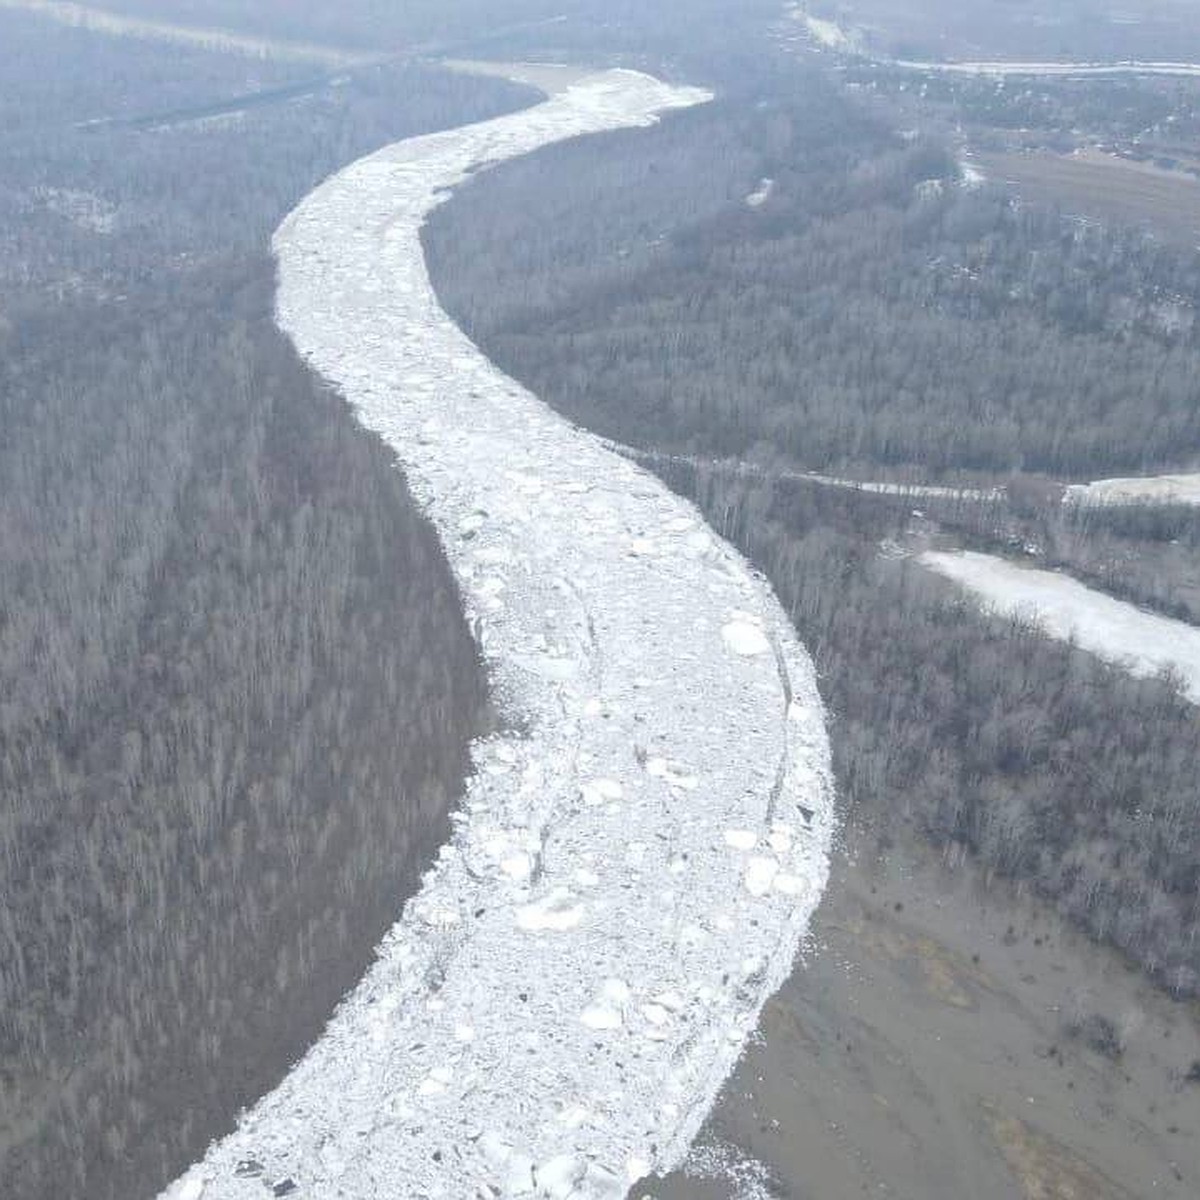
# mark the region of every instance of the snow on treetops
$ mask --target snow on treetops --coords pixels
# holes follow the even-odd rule
[[[826,881],[833,816],[827,737],[811,664],[768,586],[682,502],[651,476],[562,419],[491,364],[438,307],[419,238],[425,215],[473,170],[579,134],[651,124],[662,111],[704,102],[708,95],[625,70],[592,75],[545,103],[503,118],[397,144],[352,165],[314,191],[278,229],[278,321],[304,355],[398,453],[414,491],[442,536],[510,728],[474,745],[474,768],[453,835],[380,948],[378,960],[290,1075],[164,1195],[174,1200],[260,1200],[264,1187],[311,1197],[620,1197],[640,1177],[680,1162],[770,995],[786,977]]]

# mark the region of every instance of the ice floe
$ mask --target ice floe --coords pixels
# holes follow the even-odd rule
[[[761,627],[746,620],[736,620],[724,625],[722,632],[726,645],[736,654],[743,657],[750,657],[770,652],[770,643]]]
[[[260,1200],[265,1182],[290,1180],[299,1198],[621,1197],[638,1177],[679,1164],[770,995],[787,975],[825,881],[833,820],[824,716],[810,662],[768,586],[681,501],[651,476],[562,419],[493,366],[441,310],[426,270],[419,234],[426,215],[475,170],[570,136],[650,124],[661,111],[702,102],[707,95],[624,70],[592,75],[534,109],[395,145],[352,165],[315,190],[278,230],[278,321],[304,355],[398,453],[415,494],[440,532],[511,730],[479,742],[455,832],[379,949],[378,960],[291,1073],[167,1193],[173,1200]],[[743,830],[753,859],[726,843],[727,830]],[[237,1173],[245,1160],[262,1166],[254,1179]]]

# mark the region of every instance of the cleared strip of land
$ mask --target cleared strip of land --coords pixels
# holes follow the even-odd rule
[[[1018,566],[1002,558],[974,552],[930,552],[919,555],[920,564],[960,585],[997,612],[1034,619],[1049,635],[1062,640],[1074,640],[1081,648],[1127,669],[1132,675],[1151,676],[1168,669],[1180,675],[1189,698],[1200,705],[1200,628],[1144,611],[1085,586],[1063,574]]]
[[[1015,153],[979,153],[977,158],[987,176],[1011,184],[1029,201],[1060,206],[1070,213],[1095,220],[1147,225],[1157,232],[1193,248],[1200,240],[1200,181],[1184,171],[1159,169],[1155,166],[1097,152],[1083,152],[1067,155],[1038,151]]]
[[[1064,495],[1064,503],[1082,505],[1128,506],[1133,505],[1172,505],[1191,506],[1200,505],[1200,473],[1182,473],[1169,475],[1103,479],[1084,484],[1069,485]]]
[[[1082,62],[1038,61],[920,61],[898,60],[894,65],[914,70],[978,76],[1046,78],[1076,78],[1134,76],[1200,77],[1200,64],[1185,62]]]
[[[364,64],[380,57],[317,44],[261,37],[217,28],[198,27],[172,22],[132,17],[98,7],[61,0],[0,0],[0,9],[23,10],[68,26],[106,34],[180,43],[212,51],[235,53],[253,57],[305,61],[336,67]]]

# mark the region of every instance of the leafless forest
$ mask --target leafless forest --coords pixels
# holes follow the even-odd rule
[[[388,454],[304,368],[271,322],[275,272],[266,241],[284,211],[331,168],[394,137],[495,112],[521,98],[502,84],[401,67],[384,68],[219,122],[190,114],[198,103],[290,82],[283,68],[60,31],[6,16],[3,99],[0,375],[0,796],[0,1176],[5,1197],[152,1195],[283,1073],[356,979],[447,830],[446,813],[462,785],[466,742],[490,721],[483,678],[444,559]],[[62,52],[86,86],[64,85]]]
[[[1001,189],[964,187],[950,144],[902,138],[871,104],[845,98],[816,74],[795,79],[789,101],[752,89],[666,123],[649,137],[553,149],[477,180],[437,215],[426,236],[443,300],[498,361],[572,418],[619,441],[682,459],[660,469],[767,572],[816,658],[833,715],[833,746],[845,803],[868,810],[884,829],[917,828],[952,856],[969,852],[997,873],[1033,886],[1098,937],[1116,944],[1174,993],[1200,989],[1200,819],[1195,782],[1200,726],[1170,680],[1137,682],[1016,622],[993,622],[902,557],[933,528],[969,544],[1019,550],[1027,543],[1138,600],[1192,613],[1164,580],[1153,554],[1167,546],[1190,564],[1200,527],[1195,511],[1068,514],[1055,480],[1151,469],[1200,453],[1195,390],[1200,354],[1196,328],[1163,318],[1169,299],[1190,313],[1200,286],[1200,261],[1134,231],[1081,225],[1054,211],[1015,206]],[[924,501],[832,491],[782,477],[797,468],[930,481],[1008,483],[1002,502]],[[722,470],[712,459],[755,463],[755,473]]]

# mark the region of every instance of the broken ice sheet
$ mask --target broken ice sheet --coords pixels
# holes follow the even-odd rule
[[[627,70],[591,75],[552,100],[522,113],[393,145],[326,180],[278,230],[278,321],[307,359],[395,450],[455,569],[487,660],[495,700],[522,734],[478,744],[451,851],[441,854],[381,945],[378,960],[301,1062],[168,1194],[172,1200],[263,1200],[263,1180],[291,1180],[299,1197],[621,1197],[638,1177],[680,1162],[768,996],[786,975],[826,878],[832,820],[826,735],[811,665],[769,588],[705,527],[695,508],[546,407],[489,363],[437,305],[419,235],[429,210],[476,164],[503,160],[571,136],[651,123],[659,112],[708,98]],[[809,812],[808,836],[786,849],[775,823]],[[236,1174],[247,1159],[262,1164],[262,1180]]]

